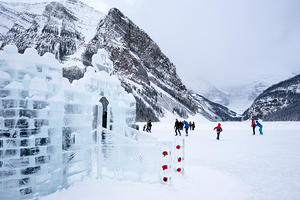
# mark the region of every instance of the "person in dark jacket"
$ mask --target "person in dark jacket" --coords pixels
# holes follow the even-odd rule
[[[183,130],[184,124],[181,120],[179,123],[179,129],[182,130]]]
[[[152,124],[150,119],[149,121],[148,119],[147,124],[147,126],[146,131],[151,133]]]
[[[262,136],[263,134],[262,130],[263,126],[262,124],[257,121],[259,120],[256,120],[256,126],[260,127],[259,128],[259,131]]]
[[[152,122],[153,121],[149,120],[149,129],[151,133],[152,127]]]
[[[251,125],[252,129],[253,127],[253,135],[255,135],[255,128],[256,126],[254,117],[252,117],[251,122],[252,120]]]
[[[218,123],[218,127],[217,125],[213,130],[216,130],[217,134],[217,138],[215,139],[219,140],[220,133],[223,131],[221,127],[221,125],[222,124]]]
[[[192,122],[190,120],[189,124],[190,132],[192,129]]]
[[[195,123],[193,121],[192,125],[192,129],[194,132],[195,127]]]
[[[175,129],[175,135],[176,137],[179,133],[179,136],[181,136],[180,129],[180,121],[179,123],[178,119],[176,119],[174,127]]]

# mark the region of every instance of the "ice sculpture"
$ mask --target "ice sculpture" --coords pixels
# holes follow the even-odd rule
[[[107,73],[112,66],[106,54],[100,51],[98,56],[100,64],[96,68],[88,67],[83,78],[70,84],[68,80],[62,77],[62,66],[50,53],[40,57],[34,49],[27,49],[23,55],[17,53],[17,47],[7,46],[0,53],[0,199],[29,199],[48,194],[69,186],[76,181],[80,181],[87,176],[98,178],[106,176],[114,178],[141,181],[170,183],[170,178],[175,171],[175,167],[182,169],[176,172],[183,172],[183,162],[178,164],[177,160],[185,155],[175,148],[175,144],[184,146],[182,140],[174,142],[160,142],[153,138],[132,128],[135,123],[135,100],[133,96],[125,92],[117,78]],[[169,152],[164,156],[162,152]],[[96,60],[92,62],[96,66]]]

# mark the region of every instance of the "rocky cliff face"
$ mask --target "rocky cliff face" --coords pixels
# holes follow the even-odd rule
[[[244,119],[248,119],[253,116],[267,121],[300,121],[300,74],[292,78],[281,82],[270,87],[257,97],[251,107],[244,112]]]
[[[143,31],[117,9],[111,9],[106,16],[81,2],[76,0],[61,0],[48,3],[29,4],[27,3],[6,3],[0,2],[0,16],[1,20],[0,25],[1,40],[0,45],[3,47],[8,44],[15,44],[18,48],[19,52],[22,53],[29,47],[33,47],[37,49],[40,55],[49,52],[55,54],[57,59],[64,65],[63,72],[63,76],[67,78],[71,81],[81,78],[85,71],[86,66],[92,65],[93,56],[97,53],[99,49],[105,49],[113,62],[114,68],[112,72],[118,76],[123,86],[127,92],[133,93],[137,102],[137,121],[144,121],[150,119],[156,121],[163,116],[165,111],[173,112],[183,117],[194,114],[199,112],[205,115],[208,119],[215,120],[230,119],[235,117],[234,112],[226,112],[219,114],[221,110],[215,109],[206,111],[200,106],[206,99],[200,101],[193,96],[186,88],[177,74],[175,66],[161,51],[158,45]],[[217,108],[221,108],[219,104],[214,104],[213,107]]]
[[[110,57],[114,64],[114,73],[119,76],[123,86],[128,92],[132,92],[136,98],[137,102],[137,107],[141,109],[136,113],[139,120],[146,120],[150,118],[157,120],[157,117],[163,116],[163,107],[159,106],[160,102],[161,91],[168,94],[173,97],[169,101],[179,102],[178,106],[182,107],[186,113],[195,113],[197,107],[195,102],[189,100],[188,92],[178,76],[174,65],[161,51],[157,44],[143,31],[117,9],[111,9],[106,17],[100,21],[95,37],[90,41],[84,54],[83,55],[86,65],[90,65],[92,57],[99,48],[105,48],[110,53]],[[146,109],[148,107],[153,109]]]

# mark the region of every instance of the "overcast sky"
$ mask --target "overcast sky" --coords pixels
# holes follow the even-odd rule
[[[294,73],[300,73],[300,0],[81,0],[101,11],[106,12],[112,7],[116,7],[120,10],[141,28],[147,32],[176,66],[178,74],[189,87],[196,88],[199,79],[206,80],[223,89],[230,86],[268,78],[278,81],[289,77]]]

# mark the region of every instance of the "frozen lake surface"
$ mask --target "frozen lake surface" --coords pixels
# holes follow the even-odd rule
[[[139,183],[104,179],[100,180],[87,179],[70,187],[68,190],[64,190],[42,198],[46,200],[71,199],[111,199],[179,199],[209,199],[268,200],[296,200],[300,199],[300,122],[263,122],[263,126],[264,135],[252,135],[252,130],[250,126],[250,122],[230,122],[222,123],[223,132],[221,133],[220,142],[215,139],[216,136],[212,129],[218,124],[209,122],[196,122],[196,130],[191,132],[186,138],[185,167],[185,175],[174,177],[171,185]],[[151,134],[156,137],[166,140],[174,138],[173,121],[169,123],[165,122],[153,123],[153,129]]]

